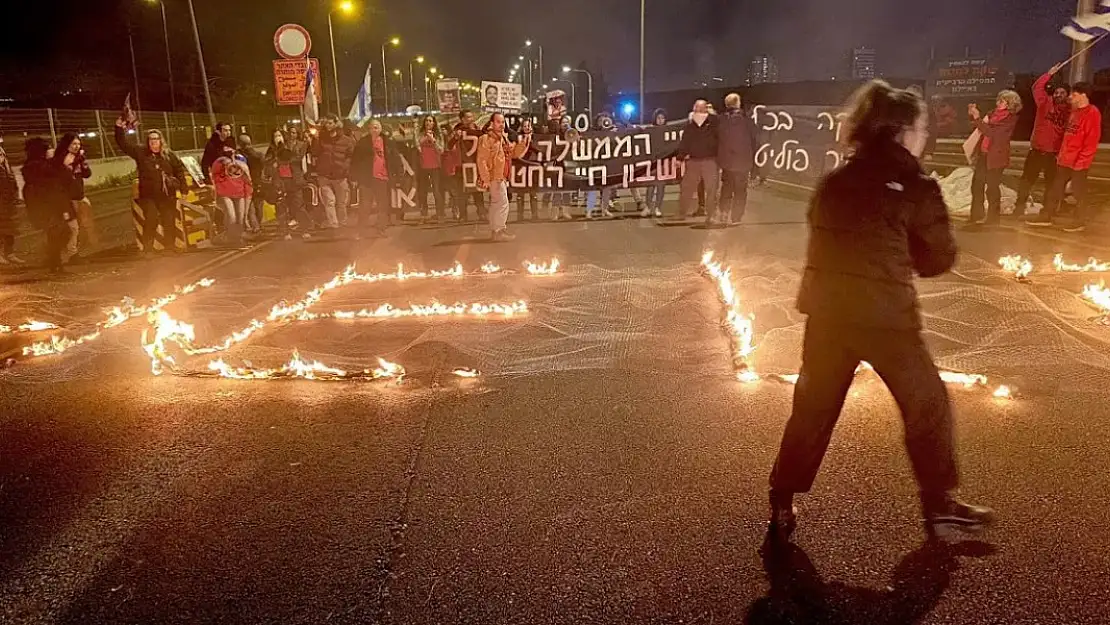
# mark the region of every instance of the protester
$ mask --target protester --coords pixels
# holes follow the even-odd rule
[[[718,184],[720,175],[717,161],[719,116],[709,113],[708,101],[699,98],[695,103],[693,112],[685,128],[677,150],[677,155],[685,160],[685,173],[682,179],[680,189],[680,203],[678,219],[685,220],[691,215],[699,184],[705,184],[706,194],[707,224],[712,223],[716,216],[716,207]]]
[[[305,213],[304,194],[305,188],[303,154],[296,151],[296,144],[292,141],[287,142],[284,134],[280,129],[274,131],[268,148],[263,158],[261,177],[265,199],[275,206],[279,233],[286,240],[291,240],[292,236],[288,231],[290,223],[296,223],[296,219]],[[311,238],[311,234],[306,232],[301,235],[306,240]],[[311,223],[311,218],[304,214],[305,223]]]
[[[660,181],[646,188],[645,206],[641,212],[641,217],[650,217],[654,214],[655,217],[662,217],[662,208],[664,196],[666,188],[666,183]],[[661,126],[666,125],[667,121],[665,109],[660,108],[656,108],[652,115],[653,126]]]
[[[573,220],[569,207],[572,193],[567,191],[556,190],[543,194],[543,202],[545,209],[552,220],[557,221],[561,219]],[[567,142],[572,141],[577,134],[572,135],[568,133],[569,127],[561,118],[549,119],[547,125],[547,133]],[[563,169],[565,174],[566,163],[565,159],[552,162],[547,166]]]
[[[200,164],[202,173],[205,177],[204,183],[211,185],[210,171],[216,160],[222,156],[232,156],[235,151],[235,143],[232,137],[232,128],[230,124],[221,121],[217,123],[205,147]]]
[[[468,191],[465,185],[465,168],[462,164],[467,162],[465,151],[468,149],[468,143],[463,140],[468,135],[475,135],[479,134],[474,112],[469,110],[464,110],[459,113],[460,122],[456,124],[447,144],[447,149],[458,150],[460,165],[457,169],[456,175],[452,180],[452,188],[456,194],[455,210],[459,217],[459,221],[468,221],[467,201],[473,201],[476,208],[478,221],[486,219],[487,213],[483,194],[480,190]]]
[[[416,179],[417,202],[422,221],[426,221],[429,217],[428,194],[432,194],[435,205],[436,221],[442,225],[444,217],[444,198],[442,180],[442,161],[445,145],[434,116],[426,114],[421,123],[421,133],[418,139],[418,149]]]
[[[722,183],[718,217],[719,222],[725,225],[741,221],[746,209],[748,183],[754,164],[754,158],[759,145],[755,126],[751,118],[743,111],[740,94],[730,93],[725,99],[725,113],[720,119],[718,154],[718,162],[721,168]]]
[[[29,218],[33,226],[44,231],[46,235],[45,264],[52,273],[63,272],[64,256],[71,231],[68,223],[76,218],[72,211],[70,174],[49,157],[50,148],[44,139],[33,137],[25,143],[26,157],[21,173],[24,180],[23,196]]]
[[[514,235],[509,234],[506,225],[509,211],[508,190],[508,180],[512,160],[521,157],[531,144],[531,135],[522,136],[518,142],[511,144],[505,132],[505,116],[500,113],[494,113],[491,117],[486,133],[479,139],[477,150],[477,167],[480,187],[489,191],[490,195],[489,221],[492,239],[496,241],[508,241],[514,239]]]
[[[0,266],[19,265],[25,264],[23,260],[15,254],[15,241],[19,229],[18,208],[19,190],[15,174],[9,162],[6,152],[0,146]]]
[[[354,140],[342,132],[340,119],[334,114],[327,114],[323,120],[322,129],[311,145],[310,150],[314,162],[320,196],[324,206],[326,226],[334,231],[346,222],[350,190],[347,179],[354,146]]]
[[[309,170],[308,156],[309,144],[305,131],[300,126],[292,125],[288,127],[286,136],[287,144],[300,167],[300,173],[306,176]],[[317,228],[316,217],[309,208],[310,202],[306,195],[310,194],[307,184],[307,180],[302,178],[305,184],[301,189],[301,203],[304,208],[300,214],[307,218],[305,231]],[[294,219],[287,224],[291,228],[298,228],[301,223]]]
[[[1043,209],[1036,219],[1025,223],[1032,226],[1045,227],[1053,225],[1053,219],[1063,200],[1067,186],[1070,181],[1072,195],[1076,201],[1075,218],[1064,230],[1068,232],[1083,232],[1089,218],[1089,207],[1086,201],[1087,176],[1100,142],[1102,121],[1099,109],[1090,103],[1091,86],[1086,83],[1078,83],[1072,87],[1070,99],[1071,109],[1068,122],[1057,158],[1057,171],[1046,197]]]
[[[615,185],[607,185],[602,187],[601,191],[591,190],[586,192],[586,199],[585,218],[590,219],[594,218],[595,209],[599,206],[603,217],[610,218],[614,216],[609,207],[613,201],[616,189]],[[616,128],[609,111],[606,107],[595,119],[594,130],[601,132],[615,132]]]
[[[91,170],[88,164],[79,138],[76,133],[66,133],[61,139],[52,157],[57,167],[66,171],[68,175],[68,189],[74,218],[66,223],[70,229],[70,234],[63,257],[63,262],[70,262],[79,255],[79,232],[91,223],[91,204],[85,195],[85,180],[91,177]]]
[[[384,132],[381,122],[375,119],[369,123],[369,132],[356,143],[352,157],[351,173],[360,188],[359,217],[360,230],[374,229],[373,234],[381,236],[388,224],[391,210],[391,200],[390,195],[392,191],[391,175],[400,168],[396,149],[392,141]]]
[[[213,165],[211,171],[211,176],[216,192],[217,205],[224,214],[226,232],[228,241],[232,246],[241,244],[243,231],[247,228],[249,207],[253,194],[253,186],[248,165],[245,158],[241,160],[236,157],[220,156]]]
[[[245,157],[252,183],[256,185],[261,183],[263,176],[263,155],[253,147],[252,139],[248,133],[241,133],[238,138],[238,153]],[[252,195],[248,211],[248,220],[242,225],[255,235],[261,233],[261,226],[264,220],[264,205],[265,201],[263,193],[257,192]]]
[[[1050,88],[1050,82],[1055,74],[1062,68],[1063,64],[1056,64],[1033,84],[1032,91],[1036,107],[1036,116],[1030,142],[1030,149],[1026,157],[1021,180],[1018,186],[1017,200],[1014,209],[1014,216],[1022,216],[1027,208],[1030,192],[1043,170],[1046,191],[1051,188],[1056,169],[1056,161],[1067,125],[1070,111],[1068,84],[1057,84]]]
[[[531,220],[535,221],[539,219],[539,207],[536,193],[530,191],[516,192],[517,221],[524,221],[525,210],[524,209],[525,200],[527,199],[531,215]],[[534,132],[534,125],[531,119],[526,119],[521,122],[520,133],[521,137],[517,140],[528,140],[529,148],[524,152],[523,157],[534,162],[538,160],[538,150],[532,145],[532,141]]]
[[[795,387],[793,408],[770,479],[771,529],[773,537],[788,538],[797,523],[793,495],[810,491],[859,362],[869,362],[889,388],[902,413],[907,448],[918,485],[928,534],[942,536],[957,528],[977,529],[991,522],[990,509],[963,504],[951,494],[958,484],[951,411],[946,389],[921,335],[921,322],[913,275],[935,277],[951,269],[957,253],[940,187],[924,173],[918,160],[927,140],[927,119],[924,102],[914,94],[892,88],[883,81],[872,81],[857,91],[849,104],[843,132],[855,151],[847,164],[830,172],[819,183],[808,212],[810,238],[797,306],[807,316],[800,375]]]
[[[969,112],[974,126],[982,135],[975,152],[975,166],[972,182],[969,226],[994,225],[999,223],[1001,212],[1001,192],[1000,188],[1003,172],[1010,162],[1010,140],[1015,128],[1022,105],[1021,97],[1013,90],[1004,90],[998,94],[995,111],[983,117],[975,104],[969,105]],[[984,194],[989,205],[985,217],[983,204]]]
[[[144,213],[144,224],[142,240],[143,251],[148,258],[153,252],[153,243],[158,225],[162,224],[162,243],[165,250],[183,251],[175,245],[176,220],[178,216],[177,192],[187,188],[185,169],[179,158],[171,151],[160,131],[152,129],[146,132],[146,145],[140,148],[128,137],[125,120],[121,118],[116,121],[115,139],[121,150],[136,162],[139,185],[139,195],[138,202]]]

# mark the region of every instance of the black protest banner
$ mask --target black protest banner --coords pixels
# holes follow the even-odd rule
[[[844,113],[828,107],[812,106],[770,106],[758,105],[752,108],[751,116],[757,128],[759,139],[759,146],[755,155],[755,165],[763,176],[791,183],[811,186],[827,172],[841,165],[844,159],[843,147],[840,143]]]

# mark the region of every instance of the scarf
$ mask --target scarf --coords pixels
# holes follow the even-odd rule
[[[996,124],[1006,119],[1011,114],[1009,110],[1005,109],[996,109],[989,114],[989,124]],[[992,142],[989,136],[984,134],[981,143],[981,152],[985,154],[988,152]]]

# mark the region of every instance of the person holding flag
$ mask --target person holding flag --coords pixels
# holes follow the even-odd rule
[[[1081,232],[1085,230],[1087,221],[1090,217],[1086,197],[1087,176],[1100,143],[1102,122],[1100,110],[1090,103],[1091,86],[1086,83],[1078,83],[1073,86],[1070,98],[1071,109],[1056,162],[1057,171],[1052,184],[1046,196],[1042,210],[1036,219],[1029,221],[1027,225],[1039,227],[1052,227],[1055,214],[1063,200],[1068,183],[1071,183],[1072,194],[1076,201],[1075,218],[1072,224],[1063,229],[1067,232]]]
[[[1069,94],[1069,85],[1057,83],[1050,87],[1050,82],[1064,65],[1060,63],[1055,65],[1033,83],[1032,91],[1036,107],[1036,116],[1030,142],[1030,150],[1025,161],[1013,214],[1018,217],[1024,214],[1032,188],[1043,171],[1045,181],[1046,193],[1051,188],[1056,170],[1057,155],[1060,149],[1070,113]]]

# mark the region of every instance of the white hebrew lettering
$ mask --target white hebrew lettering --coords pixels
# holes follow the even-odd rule
[[[604,164],[599,166],[593,166],[588,168],[588,185],[604,185],[607,181],[607,168]],[[595,175],[600,176],[600,182],[595,182]]]
[[[554,142],[551,140],[540,140],[535,143],[538,148],[540,155],[539,161],[548,161],[552,160],[552,155]]]
[[[652,151],[651,144],[651,136],[647,133],[641,133],[632,137],[633,141],[637,141],[642,142],[642,146],[637,144],[634,151],[635,156],[645,155],[646,156],[651,155]]]
[[[839,151],[830,149],[826,151],[826,164],[830,156],[832,159],[832,163],[831,167],[827,167],[827,169],[834,169],[839,167],[842,163],[843,157]]]
[[[479,137],[470,135],[465,135],[462,140],[467,144],[465,147],[465,152],[466,156],[471,157],[475,155],[477,148]]]
[[[584,137],[574,142],[571,147],[571,159],[574,161],[588,161],[593,159],[592,150],[592,138]]]
[[[558,161],[564,161],[567,155],[570,150],[571,144],[561,138],[555,138],[555,145],[556,151],[553,160]]]
[[[561,167],[552,165],[545,168],[549,175],[554,175],[556,182],[547,184],[549,185],[547,186],[559,189],[563,188],[564,182],[564,169]]]
[[[593,151],[593,159],[598,160],[605,160],[613,157],[611,141],[611,137],[606,136],[595,140],[595,147]]]
[[[774,156],[774,151],[770,144],[765,143],[760,146],[755,155],[754,160],[756,167],[762,167],[766,166],[768,159]]]

